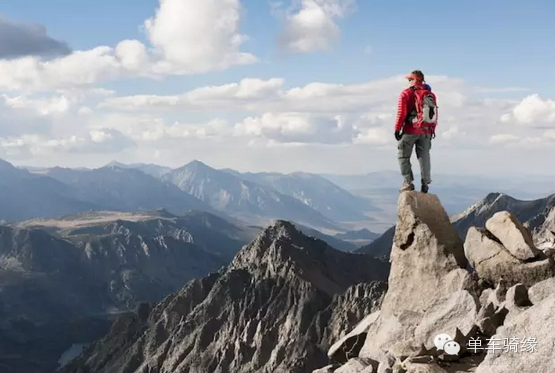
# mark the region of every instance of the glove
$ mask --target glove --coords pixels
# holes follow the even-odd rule
[[[402,136],[401,132],[397,131],[395,133],[395,137],[397,141],[400,141],[402,137]]]

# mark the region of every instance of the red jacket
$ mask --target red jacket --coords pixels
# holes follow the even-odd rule
[[[422,86],[416,86],[413,88],[410,87],[402,91],[399,97],[398,104],[397,116],[395,126],[395,132],[399,132],[403,129],[403,133],[410,134],[426,134],[426,131],[423,129],[414,129],[411,122],[406,122],[407,117],[415,108],[415,99],[412,89],[426,89]],[[435,127],[431,129],[435,131]]]

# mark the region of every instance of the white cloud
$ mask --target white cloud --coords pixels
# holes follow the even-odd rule
[[[446,140],[450,140],[458,138],[466,135],[466,132],[460,130],[458,126],[451,126],[445,131],[441,132],[441,137]]]
[[[278,143],[311,143],[332,144],[347,143],[351,142],[357,133],[352,124],[346,123],[340,116],[332,117],[302,113],[266,113],[258,117],[248,117],[234,127],[236,136],[259,137],[274,141]]]
[[[224,69],[234,65],[253,63],[257,59],[252,54],[241,52],[240,48],[247,38],[239,32],[241,9],[239,0],[161,0],[155,16],[145,21],[145,26],[152,50],[137,40],[124,40],[115,47],[100,46],[90,50],[74,52],[66,56],[49,61],[45,61],[35,57],[26,57],[13,60],[0,60],[0,89],[33,91],[62,89],[80,87],[128,76],[185,75]]]
[[[154,67],[155,72],[165,74],[191,74],[223,69],[233,65],[253,63],[256,59],[252,54],[239,52],[241,45],[247,40],[246,36],[239,33],[241,13],[241,5],[239,0],[162,0],[155,16],[145,22],[148,37],[161,60]]]
[[[123,97],[115,97],[106,99],[99,107],[130,111],[141,110],[164,109],[174,107],[179,109],[226,108],[234,107],[238,109],[251,107],[258,102],[265,99],[276,99],[284,83],[283,79],[275,78],[265,80],[248,78],[242,80],[238,83],[233,83],[216,86],[211,86],[198,88],[181,95],[167,96],[145,95],[139,95]]]
[[[247,78],[240,81],[240,83],[235,83],[218,86],[214,86],[199,88],[191,91],[186,94],[184,99],[192,103],[205,101],[210,103],[218,100],[241,99],[247,99],[251,100],[262,99],[276,94],[279,89],[284,85],[284,79],[274,78],[268,80],[252,79]]]
[[[126,71],[140,75],[144,74],[149,70],[150,58],[146,46],[139,41],[135,40],[124,40],[117,45],[114,53],[122,67]]]
[[[392,144],[394,140],[391,131],[387,131],[384,127],[377,127],[363,130],[362,132],[358,134],[354,142],[357,144],[366,144],[382,146],[388,144]]]
[[[99,81],[114,79],[122,75],[122,66],[113,53],[113,49],[108,47],[98,47],[87,51],[77,51],[67,56],[48,61],[43,61],[34,57],[29,57],[13,60],[0,60],[0,89],[11,90],[29,91],[52,90],[90,85]]]
[[[506,123],[513,121],[520,124],[533,125],[538,125],[555,122],[555,101],[550,99],[544,100],[538,95],[534,94],[535,95],[530,95],[523,99],[519,104],[514,107],[510,113],[506,113],[501,116],[501,121]]]
[[[13,109],[26,111],[30,110],[33,111],[39,115],[44,116],[60,114],[65,114],[71,109],[72,103],[65,95],[60,95],[47,99],[34,99],[24,96],[10,97],[6,95],[1,95],[0,100],[4,100],[4,105]]]
[[[308,53],[316,51],[329,49],[332,45],[340,39],[341,32],[337,24],[337,20],[346,16],[353,10],[355,4],[355,0],[300,0],[297,8],[285,16],[285,23],[284,30],[279,40],[282,47],[291,52],[300,53]]]
[[[511,134],[498,134],[494,135],[489,138],[489,142],[492,144],[501,144],[518,141],[520,139],[518,136]]]
[[[85,115],[89,115],[93,113],[93,110],[90,108],[86,106],[81,106],[78,111],[78,115],[84,116]]]

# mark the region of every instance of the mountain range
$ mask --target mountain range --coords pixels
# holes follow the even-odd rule
[[[243,179],[251,181],[274,189],[283,194],[294,197],[314,209],[333,220],[341,222],[368,220],[373,220],[371,216],[367,216],[363,212],[371,213],[379,210],[371,204],[370,201],[352,194],[341,188],[322,176],[301,172],[297,172],[289,174],[271,173],[241,173],[227,169],[226,171],[238,176]]]
[[[330,230],[338,230],[335,222],[296,198],[283,194],[272,188],[247,180],[228,172],[216,170],[197,160],[182,167],[164,174],[162,180],[174,184],[185,192],[210,205],[215,209],[249,222],[258,222],[266,225],[276,219],[283,219],[290,220],[315,227]]]
[[[85,211],[101,211],[105,210],[129,212],[143,210],[164,209],[173,214],[181,214],[190,211],[206,211],[220,216],[238,224],[267,225],[278,219],[284,219],[332,234],[343,233],[372,225],[375,219],[370,215],[377,210],[369,201],[349,193],[328,180],[317,175],[297,173],[287,175],[242,173],[230,170],[216,170],[197,160],[175,170],[152,164],[125,164],[113,162],[103,167],[94,169],[44,168],[17,168],[2,160],[0,178],[0,190],[4,198],[0,200],[0,220],[18,221],[41,217],[53,217]]]
[[[120,318],[102,341],[87,347],[82,355],[63,368],[62,372],[230,372],[283,372],[294,373],[309,372],[327,361],[326,350],[341,330],[355,326],[353,321],[380,305],[390,264],[373,258],[337,251],[322,241],[302,235],[290,222],[278,221],[241,250],[228,267],[201,279],[190,282],[178,292],[151,308],[144,316],[130,315]]]
[[[553,325],[550,310],[554,303],[553,283],[555,243],[545,252],[538,251],[535,257],[520,261],[506,253],[520,245],[525,233],[520,227],[516,215],[527,218],[527,226],[533,233],[550,231],[554,238],[555,210],[553,196],[533,201],[520,201],[500,193],[493,193],[451,220],[435,195],[410,192],[401,194],[399,201],[399,217],[391,261],[370,256],[336,251],[321,240],[305,236],[299,228],[281,220],[263,230],[257,238],[240,250],[228,266],[201,279],[194,280],[158,304],[119,318],[105,337],[85,348],[82,354],[61,369],[59,373],[107,372],[152,373],[208,372],[261,373],[429,372],[506,372],[507,366],[529,366],[522,363],[532,358],[536,362],[524,371],[549,373],[550,364],[530,355],[462,351],[456,356],[449,356],[435,345],[434,337],[442,332],[453,336],[460,346],[466,346],[471,339],[510,334],[505,328],[520,335],[530,328],[552,344],[554,339],[542,325]],[[512,362],[498,370],[491,370],[491,361],[501,357]],[[464,243],[462,238],[471,226],[472,232],[484,232],[482,239],[471,238]],[[513,219],[501,220],[494,226],[490,221],[497,212],[507,213]],[[484,250],[505,250],[499,256],[485,255]],[[487,224],[498,236],[473,224]],[[549,346],[541,347],[542,354],[553,356]],[[468,270],[469,261],[477,268]],[[488,271],[504,274],[501,278]]]
[[[95,169],[40,168],[18,169],[3,161],[1,167],[17,177],[13,177],[4,172],[0,177],[0,189],[6,197],[0,201],[0,219],[16,221],[39,217],[49,217],[91,210],[110,210],[129,211],[163,209],[175,214],[195,210],[211,212],[238,224],[267,225],[276,219],[288,220],[332,235],[365,229],[381,234],[394,223],[400,175],[393,171],[372,172],[365,175],[320,175],[297,172],[289,174],[240,172],[228,169],[215,169],[197,160],[177,169],[151,164],[125,164],[114,161],[103,167]],[[506,178],[473,176],[470,184],[457,175],[434,174],[433,190],[444,202],[449,214],[458,214],[493,190],[533,200],[555,190],[550,180],[546,178],[528,178],[525,184]],[[361,246],[369,242],[350,242]]]
[[[183,286],[187,281],[205,276],[228,264],[238,251],[255,237],[257,230],[235,226],[216,216],[203,212],[194,212],[179,217],[161,211],[136,213],[105,212],[85,213],[60,219],[37,219],[7,226],[0,226],[0,344],[0,367],[6,365],[19,372],[52,372],[57,366],[58,357],[73,344],[92,342],[107,332],[114,315],[135,309],[145,302],[157,302]]]

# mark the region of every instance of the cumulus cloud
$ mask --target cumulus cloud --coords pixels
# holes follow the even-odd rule
[[[239,32],[241,13],[241,5],[239,0],[162,0],[155,16],[145,22],[148,37],[155,49],[160,61],[154,66],[155,72],[166,74],[191,74],[223,69],[233,65],[253,63],[257,60],[252,54],[241,52],[240,47],[249,38]]]
[[[515,122],[519,124],[530,125],[536,125],[541,126],[542,124],[555,122],[555,101],[549,99],[543,100],[539,95],[535,94],[534,95],[530,95],[525,98],[513,108],[511,112],[503,114],[501,117],[501,122]]]
[[[308,53],[316,51],[329,49],[332,45],[340,39],[340,30],[336,22],[350,13],[354,8],[355,4],[355,0],[300,0],[292,10],[289,10],[285,16],[285,22],[284,29],[279,38],[279,43],[285,50],[296,53]]]
[[[332,117],[302,113],[265,113],[258,117],[248,117],[235,126],[235,134],[239,136],[243,136],[268,139],[278,143],[311,143],[330,144],[351,143],[358,133],[352,124],[346,123],[340,116]]]
[[[106,47],[98,47],[87,51],[77,51],[67,56],[48,61],[43,61],[34,57],[27,57],[15,60],[0,61],[0,89],[26,91],[48,91],[69,88],[81,87],[93,84],[99,81],[114,79],[121,76],[124,71],[120,62],[116,57],[112,48]]]
[[[0,60],[0,89],[9,90],[52,90],[86,86],[102,81],[106,81],[128,76],[147,76],[182,75],[195,74],[224,69],[237,65],[253,63],[257,60],[255,56],[240,50],[247,37],[239,32],[241,13],[241,6],[239,0],[205,0],[201,2],[194,0],[160,0],[160,4],[154,16],[145,22],[145,30],[151,46],[146,46],[138,40],[124,40],[114,47],[99,46],[90,50],[80,51],[49,61],[29,56],[12,60]]]
[[[53,57],[71,53],[69,46],[64,42],[55,39],[49,36],[45,27],[37,24],[30,24],[12,21],[5,18],[0,15],[0,59],[7,59],[25,56]]]

